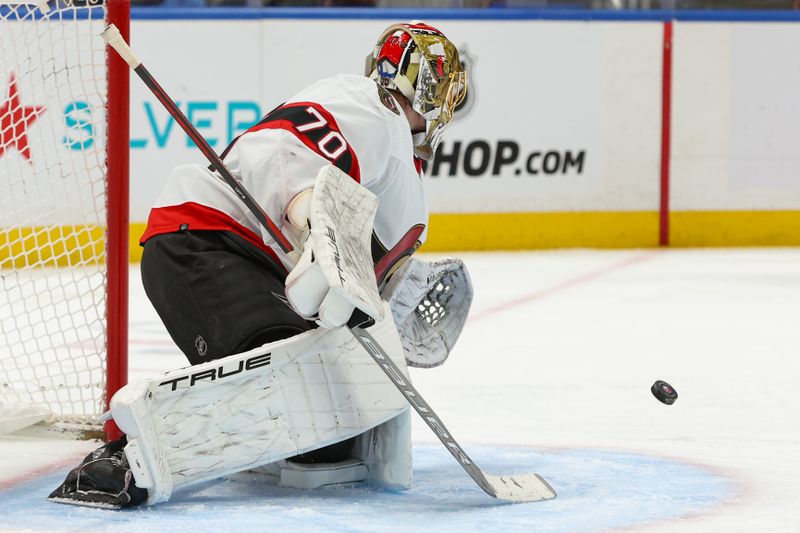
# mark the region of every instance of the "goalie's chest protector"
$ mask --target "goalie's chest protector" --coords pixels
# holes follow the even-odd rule
[[[411,254],[425,240],[428,217],[428,207],[421,177],[420,162],[414,158],[409,124],[399,105],[390,94],[365,77],[344,75],[322,80],[308,87],[274,110],[232,142],[222,155],[227,166],[259,203],[271,219],[281,227],[286,206],[297,193],[314,185],[319,168],[325,164],[333,164],[378,196],[379,204],[374,224],[372,251],[379,282],[401,258]],[[183,165],[175,169],[150,215],[143,242],[152,235],[186,229],[211,229],[237,232],[278,260],[289,270],[293,265],[231,190],[209,169],[196,165]]]

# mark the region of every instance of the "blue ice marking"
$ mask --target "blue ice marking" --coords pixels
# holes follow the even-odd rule
[[[539,473],[555,487],[559,498],[548,502],[521,504],[500,503],[485,495],[439,444],[414,446],[414,487],[408,492],[391,492],[360,484],[307,491],[278,487],[265,476],[239,475],[177,493],[169,503],[118,512],[53,504],[44,500],[67,473],[62,471],[0,492],[0,528],[12,527],[46,531],[109,531],[122,532],[163,531],[179,532],[218,531],[301,531],[305,533],[321,531],[348,532],[403,531],[439,532],[494,531],[576,532],[635,526],[668,520],[705,510],[734,496],[735,490],[730,480],[701,467],[670,459],[627,453],[585,449],[551,452],[519,447],[466,445],[469,455],[483,468],[492,474]]]

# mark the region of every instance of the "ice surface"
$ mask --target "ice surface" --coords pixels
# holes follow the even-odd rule
[[[507,504],[487,497],[455,463],[441,446],[427,444],[415,448],[415,485],[410,492],[391,492],[362,485],[340,486],[309,491],[277,487],[272,478],[246,474],[199,486],[176,495],[168,504],[117,512],[58,505],[43,500],[62,479],[57,473],[38,478],[0,493],[0,505],[5,510],[0,525],[26,525],[34,530],[55,531],[67,524],[81,524],[81,531],[139,532],[154,529],[180,532],[201,529],[205,531],[405,531],[523,531],[564,532],[593,530],[601,523],[605,528],[638,525],[698,512],[726,500],[734,491],[727,479],[697,466],[667,459],[625,453],[590,450],[535,451],[520,447],[476,446],[471,451],[474,458],[494,470],[508,474],[538,468],[554,482],[561,494],[556,501],[534,504]]]
[[[415,421],[415,486],[409,493],[391,493],[359,486],[308,492],[273,487],[269,480],[243,476],[201,486],[162,506],[122,513],[58,506],[41,500],[65,475],[67,466],[96,445],[17,437],[0,439],[0,529],[96,531],[231,530],[244,531],[596,531],[610,528],[668,532],[795,532],[800,514],[800,430],[796,384],[800,362],[797,315],[800,308],[800,249],[573,251],[463,255],[477,292],[468,324],[449,361],[439,369],[413,371],[414,383],[472,457],[491,474],[540,472],[560,493],[553,502],[516,505],[499,504],[477,489],[422,422]],[[134,268],[132,282],[131,377],[151,375],[184,364],[143,295]],[[672,407],[657,402],[648,389],[657,378],[670,382],[681,396]]]

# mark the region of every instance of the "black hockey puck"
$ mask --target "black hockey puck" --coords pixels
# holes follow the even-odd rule
[[[672,405],[678,397],[678,395],[674,388],[666,382],[658,379],[652,386],[651,389],[652,394],[661,402],[668,405]]]

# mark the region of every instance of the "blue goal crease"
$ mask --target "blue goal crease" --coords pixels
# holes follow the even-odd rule
[[[738,494],[731,480],[700,465],[663,457],[627,452],[590,449],[538,450],[534,448],[484,445],[469,445],[471,454],[486,470],[500,475],[536,471],[553,484],[559,494],[555,500],[526,504],[502,504],[484,494],[440,445],[414,445],[414,483],[410,491],[397,493],[360,484],[307,491],[276,486],[274,482],[234,476],[198,485],[178,493],[167,503],[119,512],[55,504],[44,499],[63,480],[64,472],[52,473],[0,490],[0,527],[19,527],[39,531],[172,531],[194,533],[200,520],[204,530],[264,531],[264,523],[272,530],[317,530],[323,517],[328,531],[353,531],[354,519],[371,523],[372,530],[389,531],[401,524],[408,530],[453,533],[474,530],[476,523],[488,530],[527,533],[535,523],[538,533],[564,533],[668,523],[713,508]]]

